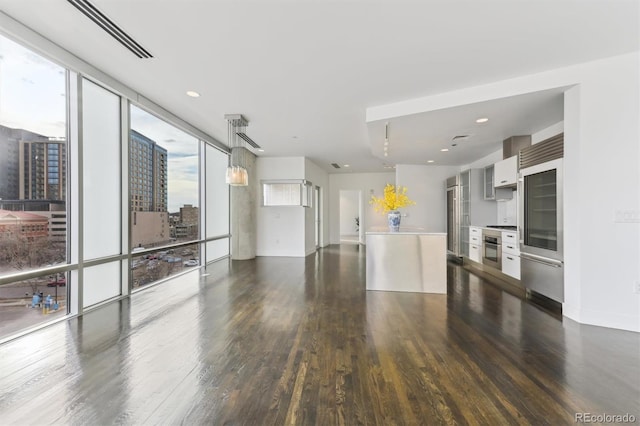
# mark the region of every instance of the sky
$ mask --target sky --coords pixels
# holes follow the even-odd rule
[[[66,137],[66,104],[65,69],[5,38],[0,35],[0,124],[12,128],[22,128],[45,136],[62,138]],[[168,198],[169,212],[178,212],[180,207],[187,203],[198,207],[198,139],[176,128],[139,108],[131,106],[131,127],[153,140],[168,151]]]

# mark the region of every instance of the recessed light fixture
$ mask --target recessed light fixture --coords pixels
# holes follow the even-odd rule
[[[481,123],[485,123],[489,121],[489,119],[485,117],[480,118],[476,119],[476,123],[481,124]]]
[[[426,162],[430,163],[434,163],[434,160],[429,160]]]
[[[384,156],[387,157],[388,155],[387,151],[386,153],[385,151]]]
[[[446,148],[444,148],[439,151],[443,152],[447,152],[450,150]]]
[[[194,91],[187,91],[186,94],[191,97],[196,98],[200,97],[200,94],[198,92]]]
[[[347,168],[351,166],[349,164],[345,164],[344,163],[343,167]]]
[[[264,152],[264,149],[258,149],[259,152]]]

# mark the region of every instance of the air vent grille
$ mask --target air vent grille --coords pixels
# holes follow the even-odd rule
[[[340,168],[339,164],[335,163],[331,163],[332,166],[337,169],[341,169]]]
[[[151,54],[137,42],[120,28],[93,5],[89,2],[85,0],[66,0],[70,3],[91,20],[114,38],[135,55],[140,58],[154,58]]]
[[[519,168],[521,169],[529,167],[559,158],[563,158],[564,152],[563,148],[564,134],[560,134],[521,150],[519,157]]]

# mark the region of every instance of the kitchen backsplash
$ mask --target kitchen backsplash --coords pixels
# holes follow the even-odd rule
[[[497,201],[497,220],[499,225],[508,225],[517,226],[517,214],[518,198],[518,194],[517,190],[513,190],[513,198],[510,200],[505,200]]]

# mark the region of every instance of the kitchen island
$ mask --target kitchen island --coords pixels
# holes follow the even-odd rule
[[[366,235],[366,290],[394,291],[447,294],[447,286],[446,267],[447,263],[446,252],[446,233],[432,233],[416,228],[401,228],[399,232],[389,232],[387,228],[372,228]]]

